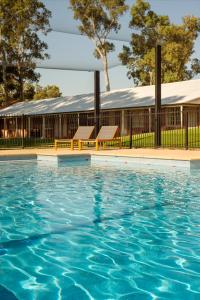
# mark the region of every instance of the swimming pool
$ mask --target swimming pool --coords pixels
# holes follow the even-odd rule
[[[0,296],[4,295],[3,300],[12,299],[38,300],[85,299],[190,299],[200,299],[200,189],[199,185],[200,175],[196,173],[189,174],[183,171],[169,170],[132,169],[127,166],[107,166],[100,164],[90,165],[90,162],[66,164],[62,163],[58,166],[48,163],[38,163],[34,161],[28,162],[1,162],[0,168]]]

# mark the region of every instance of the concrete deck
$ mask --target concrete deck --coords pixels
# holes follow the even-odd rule
[[[156,159],[177,160],[188,160],[186,161],[195,160],[200,160],[200,151],[190,150],[180,150],[158,149],[132,149],[112,150],[92,151],[94,150],[73,151],[61,148],[56,151],[53,149],[29,149],[7,150],[0,150],[0,158],[4,157],[13,156],[27,156],[27,159],[31,154],[31,156],[42,155],[51,155],[55,156],[60,155],[79,155],[84,154],[110,156],[128,157],[139,158],[152,158]]]

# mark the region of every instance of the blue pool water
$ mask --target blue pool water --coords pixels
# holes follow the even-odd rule
[[[200,177],[198,173],[190,174],[177,170],[136,170],[126,167],[95,165],[90,167],[90,163],[54,166],[35,162],[6,162],[0,164],[0,299],[51,300],[118,299],[122,300],[129,299],[174,299],[179,300],[200,299]]]

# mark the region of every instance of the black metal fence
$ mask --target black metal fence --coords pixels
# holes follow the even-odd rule
[[[151,114],[147,113],[136,116],[134,113],[130,115],[131,122],[130,139],[132,139],[131,143],[132,147],[139,148],[156,148],[160,147],[163,148],[196,149],[200,149],[200,111],[196,110],[189,110],[185,111],[175,110],[171,112],[168,111],[157,114],[153,111]],[[156,130],[156,122],[159,122],[160,131],[160,145],[157,145],[157,141],[156,134],[159,134]]]
[[[99,121],[100,126],[111,125],[117,125],[119,128],[118,135],[121,139],[123,148],[152,148],[157,147],[156,142],[155,124],[159,121],[161,130],[161,145],[158,147],[171,148],[180,148],[189,149],[193,148],[197,149],[200,148],[200,110],[193,110],[181,111],[179,108],[172,111],[166,111],[156,114],[153,110],[139,111],[134,110],[101,112]],[[41,148],[54,147],[54,139],[72,139],[78,127],[83,126],[95,125],[96,121],[92,112],[90,113],[81,113],[49,115],[0,115],[0,149],[31,148]],[[109,142],[107,146],[114,149],[116,146],[115,142]],[[66,148],[66,144],[60,145]],[[95,138],[94,134],[91,138]]]

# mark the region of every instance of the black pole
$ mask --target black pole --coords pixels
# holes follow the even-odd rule
[[[94,74],[94,112],[95,130],[95,137],[97,136],[100,129],[100,106],[101,108],[100,99],[100,71],[95,71]]]
[[[155,51],[156,56],[155,63],[155,147],[160,147],[161,145],[161,103],[161,46],[159,45],[157,45]]]

